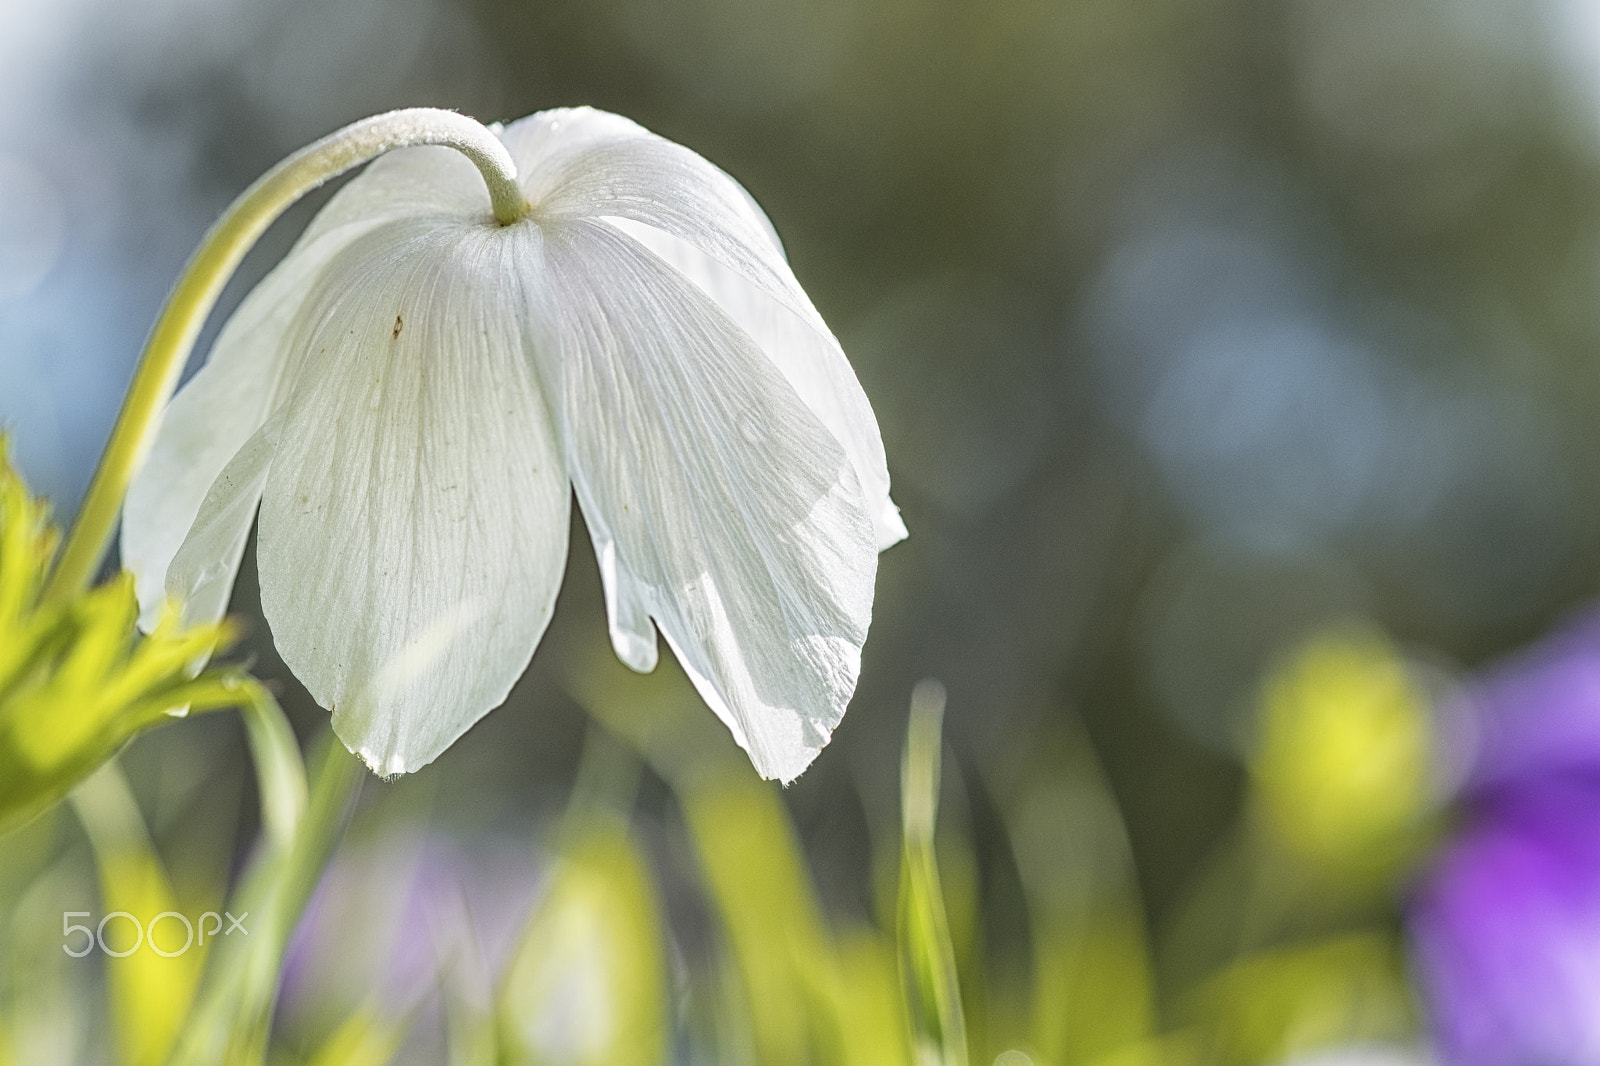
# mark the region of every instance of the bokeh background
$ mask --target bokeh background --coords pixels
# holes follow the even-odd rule
[[[1352,1038],[1412,1042],[1418,1021],[1397,921],[1406,875],[1312,871],[1288,897],[1261,903],[1262,708],[1317,700],[1318,668],[1434,713],[1463,672],[1542,633],[1596,591],[1600,541],[1600,7],[1578,0],[146,0],[0,1],[0,414],[22,470],[66,520],[75,509],[159,301],[208,223],[242,187],[286,154],[340,124],[393,106],[444,105],[490,121],[580,102],[620,112],[710,158],[743,182],[773,218],[800,279],[842,341],[877,411],[910,538],[884,555],[859,692],[829,749],[777,798],[827,930],[892,929],[901,753],[913,685],[936,677],[948,693],[943,809],[953,920],[973,968],[974,1062],[1008,1052],[1061,1063],[1161,1052],[1163,1033],[1199,1031],[1202,1060],[1258,1061]],[[638,682],[610,657],[588,538],[577,535],[554,625],[513,697],[427,770],[389,785],[373,780],[318,906],[279,1020],[288,1047],[310,1047],[409,950],[422,971],[452,921],[466,921],[491,973],[510,954],[529,903],[547,892],[563,819],[579,780],[629,781],[624,809],[660,901],[676,1055],[693,1062],[727,995],[709,978],[728,938],[676,774],[694,759],[639,723],[668,704],[709,752],[719,735],[672,674]],[[251,772],[237,723],[218,718],[138,741],[123,759],[176,881],[218,885],[239,867],[253,831]],[[96,907],[80,830],[65,816],[0,849],[11,932],[10,994],[49,970],[61,986],[59,1045],[90,1058],[107,1043],[78,969],[22,950],[32,935],[54,956],[54,911]],[[274,655],[248,560],[233,605],[252,628],[244,648],[308,737],[323,719]],[[1290,942],[1328,953],[1291,960],[1320,992],[1265,1019],[1234,1017]],[[1449,793],[1448,760],[1425,737],[1401,776],[1416,785],[1409,816]],[[229,292],[230,307],[292,241],[322,195],[276,225]],[[1076,1044],[1091,1022],[1056,1031],[1084,987],[1104,992],[1115,1033]],[[443,1038],[422,1022],[406,1053],[428,1062]]]

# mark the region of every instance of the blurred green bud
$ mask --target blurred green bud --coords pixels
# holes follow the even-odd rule
[[[1356,875],[1386,870],[1405,853],[1432,800],[1430,728],[1426,697],[1391,644],[1372,630],[1348,628],[1313,637],[1265,681],[1261,696],[1258,741],[1253,766],[1258,811],[1272,836],[1299,856],[1325,869]]]
[[[207,709],[238,704],[242,677],[230,673],[195,669],[228,642],[232,634],[226,623],[184,629],[170,610],[152,633],[141,639],[136,630],[138,608],[131,575],[126,574],[63,602],[45,605],[39,598],[59,541],[45,502],[32,496],[11,463],[4,439],[0,437],[0,833],[22,822],[51,805],[119,750],[133,735],[193,708]]]

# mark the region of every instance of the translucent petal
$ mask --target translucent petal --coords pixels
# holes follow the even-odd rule
[[[624,234],[604,222],[574,221],[549,228],[543,286],[528,286],[531,319],[559,322],[557,341],[535,348],[566,452],[568,464],[601,563],[619,656],[637,668],[654,658],[641,653],[646,617],[653,618],[701,693],[764,775],[790,781],[812,761],[843,714],[855,684],[870,617],[877,549],[862,490],[845,451],[751,340],[694,285]]]
[[[880,550],[902,540],[907,532],[889,495],[889,477],[878,423],[855,374],[838,343],[792,273],[770,221],[739,183],[692,151],[657,136],[626,119],[590,108],[542,112],[511,125],[500,135],[517,162],[537,218],[608,217],[707,291],[777,365],[799,394],[847,450],[871,504]]]
[[[908,533],[890,493],[884,448],[875,415],[854,372],[834,336],[798,316],[760,287],[685,241],[648,226],[618,218],[612,223],[639,241],[699,286],[748,334],[781,371],[800,397],[842,444],[853,463],[871,509],[880,552],[905,538]]]
[[[549,619],[564,566],[570,503],[550,418],[524,348],[530,343],[513,274],[513,245],[537,242],[536,227],[411,221],[385,224],[337,258],[307,311],[309,360],[288,403],[261,508],[259,547],[263,607],[281,655],[318,701],[333,712],[334,729],[375,771],[391,775],[424,766],[506,695],[524,669]],[[524,250],[517,261],[535,263],[538,255]]]
[[[226,465],[286,396],[298,364],[291,335],[294,318],[329,260],[370,228],[361,224],[330,228],[314,239],[303,240],[244,300],[221,331],[205,366],[180,390],[168,406],[152,452],[131,485],[124,507],[121,535],[122,566],[135,574],[143,628],[153,627],[164,599],[169,564],[190,531],[205,497]]]
[[[215,622],[224,616],[272,460],[277,430],[281,420],[274,418],[256,432],[234,456],[210,488],[186,537],[167,570],[166,593],[183,605],[183,620],[187,626]]]
[[[149,460],[131,488],[124,513],[122,551],[124,566],[135,572],[144,628],[152,627],[160,609],[169,566],[220,470],[284,398],[297,368],[290,358],[289,326],[322,270],[334,255],[380,223],[402,218],[491,215],[487,191],[473,165],[452,148],[425,146],[394,151],[376,160],[335,194],[317,214],[287,256],[244,301],[221,332],[206,366],[173,398]],[[209,560],[199,567],[206,570],[222,560]]]
[[[509,125],[500,135],[517,164],[535,218],[545,221],[609,217],[631,219],[676,236],[750,279],[807,321],[826,329],[789,267],[772,226],[754,200],[734,179],[689,149],[658,136],[620,116],[585,108],[539,113]]]

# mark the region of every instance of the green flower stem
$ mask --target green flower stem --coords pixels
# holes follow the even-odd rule
[[[60,601],[87,587],[101,564],[129,485],[151,447],[165,407],[205,321],[229,279],[250,248],[274,220],[301,197],[330,180],[392,149],[418,145],[444,145],[464,153],[478,168],[488,188],[495,217],[504,226],[522,217],[527,209],[511,157],[499,140],[476,120],[448,111],[421,108],[395,111],[356,122],[289,156],[243,192],[214,224],[185,267],[150,336],[100,462],[43,597],[45,604]]]

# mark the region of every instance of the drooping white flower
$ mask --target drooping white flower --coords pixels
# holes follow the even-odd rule
[[[892,501],[877,421],[841,349],[792,274],[770,222],[739,184],[694,153],[611,113],[582,109],[542,112],[496,131],[516,162],[529,210],[519,222],[497,224],[474,165],[446,147],[403,148],[379,159],[337,194],[226,324],[206,365],[172,401],[152,453],[126,500],[121,550],[150,618],[169,594],[195,622],[224,612],[257,505],[262,605],[283,660],[332,716],[337,735],[381,774],[406,772],[428,763],[504,697],[527,665],[551,615],[566,559],[571,490],[575,490],[600,563],[613,648],[636,671],[655,667],[657,626],[702,695],[765,775],[791,781],[827,742],[853,691],[870,618],[878,551],[906,535]]]

